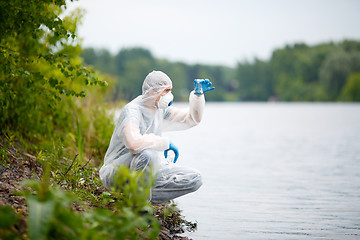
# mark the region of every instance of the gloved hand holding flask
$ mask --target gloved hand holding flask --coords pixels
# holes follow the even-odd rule
[[[208,91],[215,89],[215,87],[211,87],[212,83],[207,79],[195,79],[194,82],[194,94],[199,95],[201,95]]]
[[[179,156],[178,148],[171,142],[170,141],[169,147],[168,149],[164,151],[164,155],[166,159],[168,156],[168,151],[171,150],[175,153],[174,163],[176,163],[177,160]]]

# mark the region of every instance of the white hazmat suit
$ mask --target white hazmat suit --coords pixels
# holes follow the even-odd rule
[[[201,121],[205,103],[205,99],[203,95],[196,95],[191,91],[189,101],[189,108],[183,110],[171,106],[164,109],[160,108],[159,99],[166,88],[172,88],[172,82],[166,74],[160,71],[153,71],[147,75],[143,83],[142,90],[142,94],[123,107],[114,131],[104,159],[104,163],[100,170],[100,177],[103,184],[106,188],[112,188],[114,175],[121,164],[138,171],[151,172],[155,178],[155,184],[151,191],[151,201],[154,203],[161,203],[197,190],[202,184],[200,173],[196,170],[189,168],[165,164],[166,160],[164,156],[164,151],[169,149],[170,140],[166,137],[161,136],[163,131],[182,130],[187,129],[196,125]]]

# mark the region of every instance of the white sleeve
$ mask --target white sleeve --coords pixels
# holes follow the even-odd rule
[[[139,127],[134,124],[130,123],[124,125],[123,129],[124,139],[124,143],[127,148],[134,154],[136,154],[144,150],[149,148],[160,151],[164,151],[169,148],[169,139],[166,137],[158,136],[154,134],[143,134],[143,136],[140,132]]]
[[[193,90],[189,97],[189,109],[180,109],[173,107],[169,108],[169,112],[165,114],[165,123],[162,131],[184,130],[190,128],[199,124],[202,118],[205,104],[205,99],[204,95],[195,95]]]

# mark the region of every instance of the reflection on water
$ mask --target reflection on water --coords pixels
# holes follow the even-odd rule
[[[353,239],[360,238],[360,104],[289,104],[255,103],[222,104],[208,103],[206,109],[203,121],[200,125],[187,131],[166,133],[179,148],[180,156],[177,164],[194,167],[202,172],[204,185],[196,192],[176,200],[187,220],[198,221],[198,231],[188,235],[194,239],[307,239],[311,238],[330,239]]]

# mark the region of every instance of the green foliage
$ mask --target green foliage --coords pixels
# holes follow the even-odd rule
[[[11,239],[19,239],[19,234],[15,231],[14,230],[14,225],[18,223],[19,217],[15,214],[13,210],[10,206],[4,205],[5,206],[0,206],[0,220],[1,218],[0,227],[0,238],[4,240]]]
[[[335,52],[329,55],[324,62],[320,70],[320,74],[321,80],[324,86],[325,86],[332,98],[336,99],[339,95],[342,89],[345,85],[349,75],[352,73],[360,71],[360,51],[358,52],[350,51],[352,52],[347,52],[343,51]]]
[[[114,180],[115,186],[112,190],[112,195],[115,200],[113,204],[114,204],[113,214],[107,216],[109,221],[118,223],[116,230],[110,225],[100,225],[95,229],[100,232],[108,232],[113,231],[113,239],[127,239],[128,237],[131,239],[137,239],[145,236],[152,239],[155,239],[159,232],[159,225],[157,220],[153,214],[153,209],[148,201],[150,196],[150,189],[153,184],[153,178],[140,172],[130,170],[124,166],[120,166]],[[100,210],[102,214],[105,210]]]
[[[209,100],[217,101],[225,99],[224,92],[228,89],[232,90],[231,83],[233,80],[233,69],[222,66],[190,65],[179,62],[173,63],[166,60],[154,58],[148,50],[141,48],[122,49],[114,57],[106,50],[95,50],[88,47],[81,55],[86,63],[94,66],[94,68],[102,72],[115,76],[118,80],[114,91],[113,100],[123,99],[128,101],[141,94],[141,88],[143,81],[147,74],[153,70],[160,70],[166,72],[173,81],[173,92],[174,96],[177,101],[187,101],[189,96],[189,91],[193,90],[193,80],[197,78],[210,78],[217,90],[210,92],[205,96]]]
[[[360,101],[360,73],[354,73],[349,76],[345,86],[343,88],[341,94],[340,99],[344,101]]]
[[[238,64],[237,69],[237,77],[241,80],[237,86],[239,98],[245,101],[250,101],[257,100],[266,101],[272,94],[273,89],[272,88],[271,74],[269,64],[260,60],[256,59],[254,63],[246,63]]]
[[[79,56],[81,50],[76,34],[77,24],[81,16],[80,12],[76,11],[67,16],[59,17],[66,6],[64,1],[28,1],[13,0],[9,1],[0,1],[1,11],[0,17],[3,23],[0,27],[1,32],[0,47],[0,115],[1,133],[15,133],[17,137],[23,139],[22,144],[32,143],[29,151],[42,152],[42,157],[55,163],[65,161],[75,154],[79,154],[79,160],[82,165],[90,158],[99,165],[104,155],[114,127],[112,116],[108,114],[104,106],[109,90],[105,85],[111,85],[114,80],[109,77],[100,75],[87,66],[83,65]],[[94,84],[102,87],[93,88]]]
[[[141,88],[143,80],[148,73],[154,69],[155,65],[155,60],[149,51],[141,48],[135,48],[133,49],[123,49],[116,55],[114,59],[118,77],[119,75],[119,81],[117,85],[117,90],[116,94],[121,97],[127,99],[132,99],[136,97],[141,92]]]
[[[138,172],[132,171],[124,167],[119,169],[115,182],[119,187],[112,193],[104,192],[103,194],[107,196],[104,200],[104,204],[111,203],[111,209],[97,208],[84,212],[77,212],[73,210],[72,204],[77,201],[75,196],[69,192],[62,191],[57,185],[49,185],[49,180],[45,175],[41,182],[32,180],[25,181],[21,184],[30,188],[22,193],[26,198],[28,209],[28,234],[30,239],[141,239],[156,239],[160,231],[158,222],[153,213],[153,209],[148,201],[150,189],[152,185],[152,179]],[[14,240],[17,235],[14,230],[4,231],[9,228],[16,225],[18,218],[13,212],[10,207],[1,207],[0,216],[7,220],[0,224],[2,235]]]
[[[252,64],[247,63],[239,64],[237,68],[238,90],[241,99],[246,100],[260,100],[275,99],[283,101],[337,101],[342,89],[346,83],[349,74],[359,71],[360,65],[359,49],[360,43],[355,41],[346,41],[336,44],[332,43],[316,45],[311,47],[304,44],[299,43],[292,46],[288,45],[284,48],[275,50],[272,55],[271,59],[267,62],[263,62],[256,59]]]
[[[0,227],[3,228],[8,228],[16,223],[18,219],[18,216],[15,215],[10,206],[4,205],[6,206],[0,206],[0,219],[2,219],[1,224],[0,222]]]
[[[71,109],[75,106],[69,96],[84,97],[86,93],[85,85],[103,85],[107,83],[99,80],[91,69],[82,65],[79,57],[80,49],[75,33],[79,12],[63,18],[58,17],[65,6],[65,1],[27,1],[13,0],[0,2],[2,23],[0,29],[1,34],[0,45],[0,106],[0,122],[1,126],[15,130],[25,132],[30,135],[42,134],[51,134],[54,128],[60,124],[70,122],[69,114],[62,113],[63,108]],[[65,128],[71,127],[65,124]]]
[[[162,59],[155,59],[148,50],[140,48],[122,49],[116,56],[112,56],[107,50],[86,49],[82,55],[85,62],[92,65],[98,70],[117,77],[114,100],[121,98],[130,100],[141,93],[141,84],[147,73],[155,69],[165,71],[173,79],[173,93],[176,101],[187,101],[189,91],[193,90],[193,78],[209,78],[217,89],[205,95],[208,101],[266,101],[270,100],[291,101],[334,101],[344,99],[339,98],[350,74],[360,71],[360,42],[347,40],[339,43],[326,43],[313,46],[309,46],[303,43],[297,43],[293,45],[288,45],[283,48],[274,50],[271,58],[267,61],[256,59],[251,62],[247,61],[239,62],[235,68],[197,64],[191,65],[179,62],[172,62]]]
[[[304,44],[295,44],[292,46],[289,45],[282,49],[275,50],[269,62],[270,64],[270,75],[272,79],[273,95],[268,97],[274,96],[279,99],[286,101],[316,101],[325,100],[321,92],[325,92],[325,89],[319,83],[319,70],[327,54],[334,48],[334,44],[327,44],[311,47]]]
[[[38,194],[34,195],[28,191],[25,192],[26,199],[28,207],[28,232],[30,239],[74,239],[82,233],[81,217],[73,213],[70,206],[71,202],[75,200],[74,196],[68,192],[61,191],[59,187],[55,186],[49,187],[47,178],[40,182],[30,180],[22,183],[32,188]]]
[[[187,101],[189,97],[189,93],[187,89],[187,81],[186,83],[187,76],[186,71],[187,67],[185,64],[177,62],[178,63],[172,63],[166,60],[157,60],[158,69],[160,69],[171,76],[171,78],[175,79],[173,82],[173,88],[172,92],[174,95],[177,101]]]
[[[102,185],[97,173],[97,168],[95,164],[90,159],[84,163],[80,162],[78,155],[74,155],[76,156],[71,160],[64,157],[60,163],[51,162],[52,164],[51,176],[53,181],[58,184],[64,189],[75,194],[80,200],[90,202],[96,206],[101,206],[103,200],[101,196],[99,198],[98,190]]]
[[[326,58],[320,70],[320,74],[322,82],[324,86],[329,92],[332,98],[335,98],[341,90],[344,85],[346,81],[347,76],[350,72],[351,62],[350,58],[347,53],[343,52],[334,52]]]

